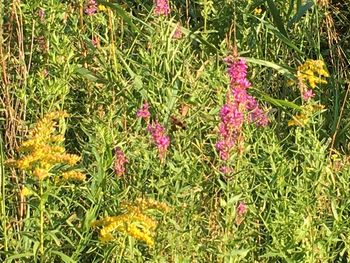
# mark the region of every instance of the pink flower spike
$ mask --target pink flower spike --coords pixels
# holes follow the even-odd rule
[[[85,13],[90,16],[94,15],[97,11],[97,4],[95,0],[88,0],[86,4]]]
[[[170,12],[170,10],[168,0],[155,0],[155,7],[154,11],[155,15],[163,15],[167,16]]]
[[[231,167],[226,166],[222,166],[221,168],[220,166],[220,172],[224,174],[228,174],[234,171]]]
[[[174,39],[181,39],[183,34],[182,31],[180,23],[178,23],[176,27],[175,31],[172,37]]]
[[[244,215],[247,211],[247,207],[245,203],[242,201],[240,201],[238,206],[237,207],[236,211],[239,216],[240,216]]]
[[[137,111],[136,115],[138,118],[142,118],[146,119],[150,117],[149,106],[149,104],[148,103],[144,103],[141,108]]]
[[[159,156],[161,161],[163,161],[166,155],[167,150],[170,144],[170,140],[169,137],[164,134],[164,127],[162,127],[157,121],[156,123],[150,124],[148,124],[147,130],[151,133],[153,141],[156,145],[158,149]]]
[[[125,171],[125,164],[128,163],[128,159],[126,157],[124,153],[121,149],[122,148],[117,147],[115,150],[115,151],[114,170],[116,174],[120,177],[121,177],[124,175]]]
[[[306,90],[302,95],[302,99],[305,101],[308,101],[310,99],[315,96],[315,95],[312,90],[313,89],[308,89],[310,90]]]
[[[42,8],[40,8],[38,12],[38,17],[39,15],[40,21],[41,23],[45,22],[45,10]]]

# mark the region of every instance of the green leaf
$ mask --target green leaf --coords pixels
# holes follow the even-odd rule
[[[295,76],[291,72],[292,69],[284,66],[279,65],[273,62],[247,57],[243,57],[247,62],[272,68],[278,71],[280,74],[288,76],[290,78],[295,79]]]
[[[274,22],[275,25],[279,30],[285,37],[288,37],[288,35],[284,27],[284,25],[279,11],[274,3],[274,0],[267,0],[267,3],[269,7],[269,9],[272,15]]]
[[[61,258],[63,262],[68,263],[76,263],[76,261],[72,259],[72,258],[65,254],[59,251],[57,251],[53,250],[52,252],[51,250],[51,253],[57,255],[61,257],[59,258]]]
[[[295,109],[297,110],[301,110],[301,107],[298,105],[292,102],[286,100],[276,99],[271,97],[265,93],[257,89],[253,89],[262,97],[262,99],[276,106],[284,108],[284,107],[289,108]]]
[[[268,29],[269,29],[268,32],[272,34],[278,38],[287,45],[295,50],[301,54],[303,54],[303,53],[289,38],[284,35],[275,27],[270,23],[269,22],[257,17],[253,16],[252,17],[258,20]]]
[[[287,26],[290,27],[295,23],[301,20],[301,19],[305,14],[314,4],[311,0],[304,5],[302,5],[298,8],[297,12],[290,21],[289,21]]]
[[[5,262],[4,260],[5,263],[10,262],[15,259],[25,258],[32,257],[33,257],[33,253],[31,252],[26,252],[24,253],[16,254],[12,256],[6,258]]]
[[[111,9],[115,10],[118,15],[123,18],[123,19],[133,30],[138,32],[139,34],[140,32],[140,31],[135,25],[130,17],[123,9],[118,3],[111,3],[103,1],[97,1],[98,3],[103,5],[106,6],[110,7]]]
[[[85,68],[80,67],[75,70],[76,73],[93,82],[97,82],[98,78],[89,70]]]

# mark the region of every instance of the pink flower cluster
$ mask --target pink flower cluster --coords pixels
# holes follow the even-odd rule
[[[268,122],[267,116],[259,106],[255,98],[248,94],[247,91],[251,84],[246,77],[247,73],[247,65],[244,59],[240,58],[236,59],[229,57],[224,60],[228,65],[228,73],[230,77],[230,90],[226,104],[223,105],[220,111],[220,117],[221,121],[219,127],[219,139],[216,144],[216,148],[222,160],[228,160],[232,149],[242,137],[241,132],[243,125],[245,121],[256,124],[260,126],[266,126]]]
[[[125,155],[123,151],[118,147],[115,150],[115,151],[114,170],[116,174],[120,177],[121,177],[124,175],[125,171],[125,164],[128,163],[128,160]]]
[[[137,117],[146,119],[147,120],[150,116],[149,108],[149,104],[148,103],[144,103],[141,108],[137,111],[136,116],[137,114]]]
[[[154,11],[155,15],[163,15],[167,16],[170,12],[169,4],[168,0],[155,0],[155,7]]]
[[[90,16],[96,13],[97,11],[97,4],[95,0],[88,0],[86,4],[85,11],[86,14]]]
[[[147,131],[151,134],[153,141],[156,145],[158,150],[159,156],[161,161],[163,161],[166,155],[167,150],[170,144],[170,140],[168,136],[165,135],[165,128],[157,121],[154,123],[150,123],[149,120],[150,115],[148,103],[144,103],[141,107],[137,112],[136,114],[138,118],[142,118],[146,121],[148,122]]]
[[[170,143],[170,141],[169,137],[165,135],[164,130],[165,132],[165,128],[163,127],[156,121],[156,122],[152,124],[148,124],[147,130],[151,133],[154,143],[157,145],[158,151],[161,161],[164,160],[167,150],[168,147]]]
[[[308,101],[309,100],[313,97],[315,96],[315,95],[311,89],[306,90],[303,94],[302,92],[302,98],[304,101]]]
[[[246,212],[247,214],[247,208],[246,204],[242,201],[240,201],[238,206],[237,207],[236,211],[239,216],[243,216]]]

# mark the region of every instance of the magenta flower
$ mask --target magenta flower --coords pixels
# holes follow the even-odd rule
[[[176,27],[175,31],[172,37],[174,39],[181,39],[183,34],[182,31],[180,23],[178,23]]]
[[[86,14],[90,16],[96,13],[97,11],[97,4],[95,0],[88,0],[86,4],[85,11]]]
[[[125,155],[123,151],[118,147],[115,150],[115,151],[114,170],[116,174],[120,177],[121,177],[124,175],[125,171],[125,164],[128,163],[128,160]]]
[[[38,17],[39,15],[40,21],[41,23],[45,22],[45,10],[42,8],[40,8],[38,12]]]
[[[237,104],[226,104],[224,105],[223,105],[220,111],[221,123],[225,126],[225,130],[230,132],[231,131],[240,129],[244,121],[244,116],[242,112],[241,113],[237,107]]]
[[[309,100],[313,97],[315,96],[315,95],[312,90],[313,89],[309,89],[307,90],[302,94],[302,98],[304,101],[308,101]]]
[[[221,168],[220,166],[220,172],[224,174],[228,174],[234,171],[233,170],[231,167],[226,166],[222,166]]]
[[[149,104],[148,103],[144,103],[141,108],[137,111],[136,115],[138,118],[142,118],[147,119],[150,117],[149,106]]]
[[[247,78],[247,65],[245,60],[241,58],[235,59],[231,57],[228,57],[223,60],[228,64],[228,74],[230,77],[230,87],[231,87],[226,104],[223,105],[220,111],[219,140],[215,145],[221,159],[225,161],[229,159],[230,152],[234,146],[237,146],[241,152],[242,149],[242,128],[245,121],[254,123],[260,126],[265,126],[269,123],[266,115],[260,108],[255,98],[248,94],[247,90],[251,85]],[[236,139],[240,138],[240,140]]]
[[[223,139],[218,141],[215,146],[217,150],[219,153],[220,158],[225,161],[229,159],[231,150],[234,147],[235,143],[235,138],[233,138],[229,136],[225,136]]]
[[[247,207],[245,203],[242,201],[240,201],[238,206],[237,207],[236,211],[239,216],[243,216],[247,211]]]
[[[237,60],[233,60],[233,59],[229,57],[225,59],[225,63],[226,61],[228,65],[228,75],[230,76],[231,82],[232,87],[240,86],[240,87],[245,89],[250,87],[251,85],[249,81],[248,81],[246,77],[247,73],[247,65],[245,60],[241,58]]]
[[[168,146],[169,148],[170,141],[169,137],[165,135],[164,130],[165,132],[165,128],[163,127],[156,120],[156,122],[152,124],[148,124],[147,130],[151,133],[153,141],[156,145],[158,149],[158,151],[161,161],[163,161],[165,157],[167,150]]]
[[[155,0],[155,7],[154,11],[155,15],[163,15],[167,16],[170,12],[169,4],[168,0]]]

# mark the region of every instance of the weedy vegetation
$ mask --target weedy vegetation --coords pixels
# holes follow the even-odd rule
[[[143,0],[65,0],[38,1],[0,0],[0,190],[0,262],[6,262],[250,262],[350,262],[350,127],[349,80],[350,2],[331,0],[240,0]]]

